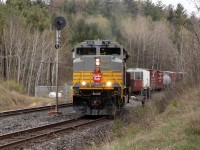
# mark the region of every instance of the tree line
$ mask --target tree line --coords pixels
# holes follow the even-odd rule
[[[184,7],[179,3],[175,9],[171,5],[166,6],[160,2],[155,4],[148,0],[144,1],[128,0],[119,1],[103,0],[65,0],[64,3],[53,3],[47,4],[40,0],[30,1],[32,0],[7,0],[7,3],[0,3],[0,74],[0,78],[8,80],[13,80],[25,86],[28,94],[34,94],[34,86],[43,85],[55,85],[55,29],[51,26],[55,17],[61,15],[67,19],[67,26],[62,31],[62,44],[59,53],[59,85],[72,80],[72,64],[71,51],[74,45],[85,40],[94,39],[104,39],[113,40],[123,45],[128,51],[130,55],[128,63],[128,67],[138,67],[185,72],[190,76],[192,81],[200,81],[200,53],[199,49],[200,39],[200,35],[199,18],[192,14],[188,15]]]

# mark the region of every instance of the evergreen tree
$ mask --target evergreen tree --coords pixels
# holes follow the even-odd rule
[[[182,50],[183,36],[181,31],[182,29],[186,24],[187,22],[187,17],[186,12],[184,8],[181,4],[178,4],[176,10],[175,9],[174,20],[175,31],[174,35],[175,33],[174,37],[174,41],[173,41],[177,46],[178,52],[182,51],[181,48]]]
[[[86,8],[85,12],[90,15],[94,15],[98,13],[99,9],[98,6],[100,2],[98,1],[100,0],[89,0],[86,4]]]
[[[74,1],[65,0],[64,3],[64,10],[63,8],[64,12],[66,12],[68,14],[76,14],[76,2]]]
[[[138,3],[134,0],[125,0],[125,3],[127,8],[127,12],[133,15],[134,16],[136,16],[138,12]]]
[[[87,24],[84,19],[80,19],[76,24],[76,25],[72,27],[72,33],[70,43],[72,43],[72,45],[73,45],[80,42],[87,40],[94,39],[101,39],[103,38],[103,34],[102,33],[98,31],[97,24]]]
[[[177,4],[177,7],[175,11],[175,23],[178,29],[185,24],[187,20],[187,16],[186,11],[182,5],[181,4]]]
[[[27,7],[31,5],[32,4],[31,0],[7,0],[6,3],[8,5],[12,7],[16,8],[21,11],[22,10]]]
[[[174,22],[175,14],[174,9],[173,11],[173,6],[171,5],[169,5],[167,10],[168,12],[167,20],[172,23]]]
[[[153,21],[157,21],[161,19],[163,16],[163,9],[164,7],[162,3],[161,2],[160,0],[157,4],[158,5],[155,5],[151,2],[153,1],[148,0],[144,2],[144,13],[146,16],[150,16],[151,17]]]

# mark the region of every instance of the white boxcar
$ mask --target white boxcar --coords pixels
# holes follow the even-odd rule
[[[142,90],[144,88],[149,88],[150,86],[150,71],[145,70],[147,69],[137,68],[130,68],[126,71],[130,73],[131,79],[131,92],[138,92]]]

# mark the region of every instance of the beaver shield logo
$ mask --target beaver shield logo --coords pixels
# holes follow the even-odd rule
[[[94,72],[93,75],[93,81],[96,83],[100,83],[101,82],[102,74],[98,72]]]

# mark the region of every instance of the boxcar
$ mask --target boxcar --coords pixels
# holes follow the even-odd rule
[[[131,68],[126,71],[130,73],[131,81],[131,91],[132,95],[134,93],[138,93],[142,91],[142,89],[146,88],[150,88],[150,71],[146,70],[147,69],[135,68]]]

